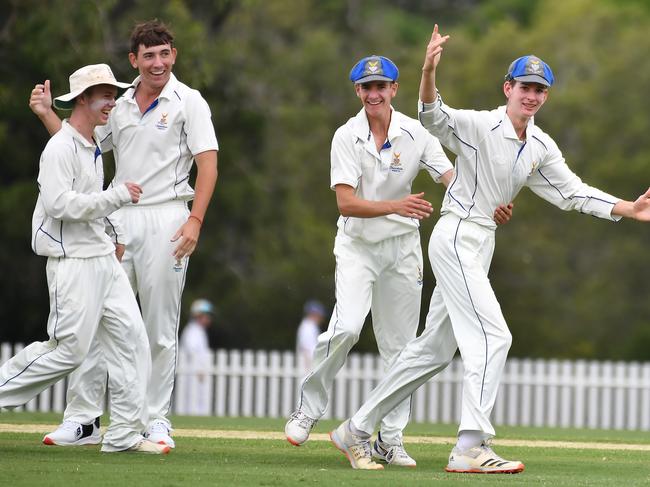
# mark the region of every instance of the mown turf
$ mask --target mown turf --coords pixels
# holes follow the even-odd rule
[[[157,486],[280,486],[289,485],[348,486],[456,485],[569,486],[650,486],[650,471],[647,452],[630,451],[574,450],[555,448],[526,448],[498,447],[497,452],[505,457],[520,458],[526,465],[526,472],[516,475],[470,475],[448,474],[443,471],[450,446],[416,444],[408,445],[408,451],[419,461],[416,469],[391,468],[378,472],[353,471],[344,456],[327,442],[313,441],[298,449],[280,440],[227,440],[178,437],[176,450],[164,457],[124,453],[101,454],[98,447],[61,448],[41,445],[42,434],[0,433],[0,485],[15,486]],[[567,430],[509,428],[507,438],[512,439],[529,439],[595,441],[648,444],[647,433],[579,430],[574,437],[567,437]],[[239,429],[266,431],[282,430],[283,420],[220,418],[175,418],[174,425],[180,428]],[[58,423],[60,415],[36,415],[24,413],[0,413],[0,423]],[[453,436],[455,427],[448,425],[411,425],[407,434],[416,435]],[[317,428],[325,432],[336,422],[323,422]]]

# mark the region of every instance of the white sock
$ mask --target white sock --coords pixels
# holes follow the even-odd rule
[[[474,430],[464,430],[459,432],[458,436],[458,440],[456,446],[459,450],[463,451],[481,445],[484,439],[484,435],[482,431]]]
[[[370,434],[358,429],[350,419],[349,424],[349,428],[352,433],[356,436],[366,439],[370,438],[371,434]]]

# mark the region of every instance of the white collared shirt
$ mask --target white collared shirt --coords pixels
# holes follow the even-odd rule
[[[393,110],[386,143],[380,152],[377,152],[375,141],[370,129],[365,110],[361,109],[359,113],[336,131],[331,145],[331,188],[334,189],[337,184],[345,184],[355,188],[356,196],[365,200],[380,201],[402,199],[411,193],[412,183],[420,170],[426,170],[436,182],[447,171],[453,169],[439,142],[424,129],[419,122]],[[419,228],[419,220],[394,214],[372,218],[340,217],[338,221],[339,230],[352,237],[371,242],[376,242],[410,232]]]
[[[175,200],[186,201],[193,199],[194,191],[188,182],[194,155],[211,150],[219,150],[208,104],[199,92],[180,82],[172,75],[159,96],[145,112],[141,113],[135,98],[135,91],[140,81],[139,77],[134,80],[133,85],[117,102],[116,106],[111,112],[107,126],[98,129],[102,151],[114,150],[116,173],[111,185],[117,185],[128,181],[140,184],[144,189],[138,206],[160,204]]]
[[[504,106],[488,111],[460,110],[447,107],[439,94],[436,101],[430,104],[419,103],[419,117],[422,124],[446,147],[458,156],[455,162],[456,174],[446,191],[441,213],[452,213],[460,217],[491,228],[497,228],[492,216],[499,205],[511,203],[523,186],[529,187],[534,193],[563,210],[575,210],[604,219],[617,220],[621,218],[611,214],[613,207],[620,199],[583,183],[569,168],[555,142],[530,120],[526,130],[526,140],[519,140]]]
[[[114,243],[105,231],[105,226],[110,229],[115,223],[110,221],[110,214],[130,200],[128,189],[122,184],[103,192],[103,164],[100,150],[96,145],[88,141],[65,120],[61,129],[50,139],[41,155],[38,179],[39,194],[32,219],[32,250],[39,255],[51,257],[63,257],[86,258],[107,255],[115,251]]]

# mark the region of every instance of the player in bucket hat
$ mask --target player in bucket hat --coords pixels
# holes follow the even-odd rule
[[[456,175],[445,196],[439,220],[433,230],[429,246],[429,259],[436,281],[424,330],[419,337],[409,342],[354,416],[341,425],[370,435],[381,418],[397,404],[411,396],[419,386],[446,368],[459,348],[464,369],[461,419],[458,431],[458,440],[450,455],[446,471],[462,473],[518,473],[525,469],[521,461],[502,459],[491,449],[490,442],[495,433],[490,419],[512,338],[488,276],[488,271],[494,250],[496,226],[490,217],[494,206],[512,200],[525,185],[537,195],[564,210],[573,210],[612,221],[626,217],[650,222],[650,188],[634,201],[625,201],[585,184],[570,170],[555,142],[534,123],[534,116],[547,100],[549,87],[555,82],[550,67],[539,58],[531,55],[519,58],[511,64],[503,86],[506,104],[491,111],[459,110],[446,106],[436,88],[436,71],[447,36],[441,36],[436,25],[427,48],[420,85],[419,117],[423,126],[452,152],[456,154]]]
[[[51,301],[47,330],[50,336],[48,341],[34,342],[0,367],[0,407],[18,407],[76,369],[91,351],[104,355],[107,365],[110,396],[110,423],[103,440],[102,452],[127,451],[158,454],[168,453],[171,448],[146,440],[142,433],[146,425],[146,390],[151,367],[149,345],[137,302],[125,272],[116,257],[118,247],[123,241],[124,235],[116,221],[111,221],[113,212],[126,204],[136,204],[143,190],[138,184],[128,182],[103,190],[103,165],[96,127],[107,124],[109,114],[115,106],[116,91],[129,85],[117,82],[107,65],[93,65],[79,69],[70,78],[70,91],[58,99],[72,110],[70,118],[62,122],[62,127],[48,142],[41,156],[38,179],[39,194],[32,218],[32,248],[36,254],[47,257],[47,278]],[[94,444],[102,442],[98,421],[80,427],[67,422],[54,434],[47,434],[42,441],[47,445]]]

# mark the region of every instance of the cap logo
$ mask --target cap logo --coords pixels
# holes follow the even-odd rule
[[[529,60],[529,63],[527,67],[527,70],[533,74],[542,74],[543,70],[543,69],[539,60],[534,58]]]
[[[370,75],[377,74],[382,74],[381,66],[380,61],[376,60],[374,61],[367,61],[365,69],[364,74]]]

